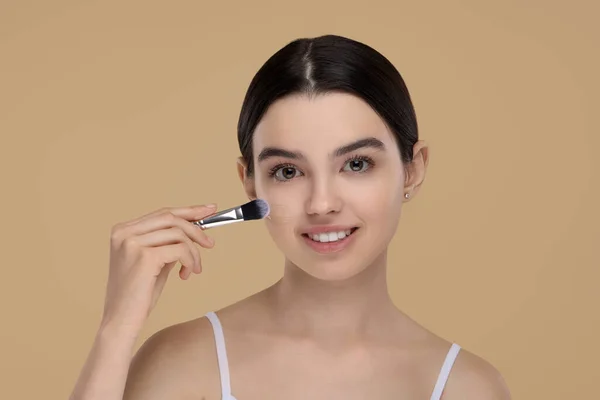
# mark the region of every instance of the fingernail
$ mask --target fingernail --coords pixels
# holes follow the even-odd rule
[[[213,203],[205,205],[205,207],[213,209],[217,207],[217,205]]]

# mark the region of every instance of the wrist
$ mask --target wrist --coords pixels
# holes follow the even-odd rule
[[[127,324],[114,321],[103,320],[101,323],[97,332],[96,340],[102,345],[122,347],[130,347],[133,349],[138,338],[141,328],[135,327]]]

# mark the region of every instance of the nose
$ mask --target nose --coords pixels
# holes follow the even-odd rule
[[[311,191],[307,200],[306,210],[309,215],[325,215],[331,213],[340,212],[343,203],[339,191],[333,183],[326,179],[316,179],[312,182]]]

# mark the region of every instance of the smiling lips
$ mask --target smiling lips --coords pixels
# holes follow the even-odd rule
[[[306,235],[316,242],[328,243],[326,242],[334,242],[343,239],[348,236],[350,236],[354,229],[347,229],[345,230],[319,233],[311,234]]]
[[[328,253],[337,252],[343,249],[352,242],[353,234],[359,228],[326,227],[320,228],[313,229],[306,233],[302,234],[305,241],[312,249],[320,253]]]

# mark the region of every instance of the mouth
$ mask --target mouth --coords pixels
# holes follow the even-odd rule
[[[326,232],[314,234],[308,234],[304,233],[302,236],[311,241],[317,243],[329,243],[340,242],[345,240],[352,235],[359,229],[356,227],[350,229],[339,231]]]

